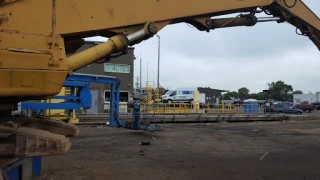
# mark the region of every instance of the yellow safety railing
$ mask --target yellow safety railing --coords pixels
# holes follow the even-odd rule
[[[159,104],[153,103],[155,104],[141,104],[141,113],[145,113],[166,114],[186,114],[190,113],[213,114],[263,114],[264,112],[264,108],[258,105],[259,106],[253,105],[255,106],[245,106],[241,104],[226,104],[224,103],[215,105],[203,104],[201,104],[198,109],[197,107],[193,105],[188,103],[169,103],[171,104],[163,103],[157,103]],[[132,109],[128,109],[129,114],[131,111],[132,113]]]
[[[147,104],[160,103],[161,101],[160,95],[159,93],[159,89],[157,88],[156,87],[154,82],[148,81],[146,83],[146,95],[144,99],[140,100],[140,103],[143,104]]]

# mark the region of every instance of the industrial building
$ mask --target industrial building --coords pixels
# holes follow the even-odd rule
[[[295,104],[299,104],[306,101],[310,104],[313,103],[319,102],[320,98],[320,92],[318,92],[314,94],[294,94],[293,97],[293,103]]]
[[[219,103],[219,102],[222,98],[222,92],[229,92],[225,90],[213,89],[212,89],[208,87],[199,87],[198,89],[199,93],[204,94],[205,94],[205,103],[208,104],[214,104]]]
[[[75,72],[80,73],[97,75],[112,76],[119,78],[121,82],[120,87],[121,92],[120,93],[120,108],[122,111],[126,111],[127,103],[129,99],[133,97],[134,79],[134,47],[129,47],[127,52],[128,53],[119,57],[109,59],[101,63],[94,63],[83,68]],[[89,85],[92,96],[92,107],[85,112],[89,114],[101,113],[105,113],[109,111],[110,95],[110,86],[105,84],[99,84],[93,83]],[[91,41],[87,41],[75,52],[77,53],[92,47],[102,42]]]

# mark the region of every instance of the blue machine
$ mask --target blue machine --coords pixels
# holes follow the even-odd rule
[[[155,131],[162,130],[162,127],[158,126],[151,126],[149,122],[141,126],[140,119],[140,105],[136,104],[134,110],[134,119],[133,123],[127,123],[119,119],[119,113],[120,105],[119,107],[120,95],[120,81],[118,78],[107,76],[92,75],[75,73],[74,75],[67,77],[64,83],[63,87],[67,87],[71,89],[71,95],[67,96],[54,96],[53,99],[62,99],[66,101],[59,103],[23,102],[21,104],[21,109],[30,109],[34,114],[43,115],[46,110],[51,109],[66,109],[69,113],[70,118],[73,110],[90,109],[92,105],[92,98],[91,93],[89,87],[90,83],[99,83],[110,84],[110,105],[109,122],[109,126],[114,127],[124,127],[136,130],[140,130]],[[77,94],[73,95],[76,90]]]

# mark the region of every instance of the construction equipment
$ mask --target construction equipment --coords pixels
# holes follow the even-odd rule
[[[63,113],[62,117],[52,117],[55,119],[59,119],[68,120],[69,123],[79,123],[79,119],[75,117],[75,110],[91,109],[92,103],[92,98],[91,93],[89,87],[90,83],[100,83],[109,84],[113,92],[110,95],[111,103],[110,101],[112,107],[116,107],[113,109],[119,109],[119,90],[120,80],[115,77],[96,75],[76,73],[68,77],[64,83],[63,87],[70,88],[70,95],[55,96],[47,102],[22,102],[21,107],[22,110],[31,110],[33,115],[38,115],[50,116],[53,114],[47,114],[46,111],[49,110],[64,110],[68,113]],[[115,115],[118,118],[119,110],[117,112],[111,113],[109,119],[115,119]],[[60,102],[49,102],[56,99],[64,99]]]
[[[69,124],[42,119],[18,118],[10,117],[11,111],[16,109],[18,102],[30,100],[41,100],[50,98],[59,93],[67,77],[77,70],[92,63],[105,61],[109,58],[118,56],[125,53],[127,46],[137,44],[153,36],[165,26],[178,23],[189,23],[201,31],[207,31],[222,28],[241,26],[253,26],[261,22],[274,21],[278,23],[288,22],[297,28],[297,34],[309,37],[312,42],[320,49],[320,19],[300,0],[191,0],[187,2],[183,0],[89,0],[0,0],[0,49],[1,58],[0,63],[0,111],[1,117],[0,130],[7,140],[1,142],[12,142],[7,146],[0,145],[0,156],[34,156],[66,153],[71,145],[64,135],[75,135],[79,132],[76,127]],[[98,35],[110,38],[106,42],[68,57],[67,55],[75,52],[83,43],[82,38]],[[233,18],[227,18],[211,19],[215,17],[234,13],[242,13]],[[263,12],[270,16],[266,18],[258,18],[254,15]]]
[[[144,113],[141,117],[141,108],[140,110],[141,105],[139,104],[134,104],[133,112],[132,114],[133,120],[134,121],[130,122],[121,121],[124,125],[126,128],[136,130],[154,131],[160,131],[164,130],[164,127],[162,126],[156,125],[158,124],[152,125],[149,119],[149,121],[143,121],[145,122],[141,123],[141,118],[145,119],[146,118],[150,118],[150,115],[145,115]]]

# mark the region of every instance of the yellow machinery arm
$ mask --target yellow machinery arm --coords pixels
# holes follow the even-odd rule
[[[46,155],[63,153],[69,149],[69,142],[60,136],[54,136],[54,134],[73,135],[78,133],[75,127],[68,126],[51,122],[35,120],[31,122],[22,120],[18,123],[30,128],[18,129],[19,125],[10,123],[3,123],[11,120],[3,116],[16,108],[17,102],[34,99],[43,99],[58,94],[66,77],[74,71],[116,53],[122,53],[129,45],[133,45],[151,37],[167,25],[179,23],[189,23],[201,31],[209,31],[214,29],[241,26],[252,26],[260,22],[275,21],[279,23],[288,22],[297,28],[297,33],[309,37],[320,50],[320,19],[300,0],[0,0],[0,107],[0,132],[9,132],[17,135],[15,141],[7,141],[11,143],[3,147],[11,147],[7,149],[0,148],[0,155],[16,154],[32,156],[38,151],[36,145],[41,144],[45,145],[52,144],[53,149],[44,148],[42,154]],[[73,53],[82,42],[81,38],[100,35],[109,38],[109,40],[92,48],[68,57],[67,54]],[[235,13],[242,13],[232,18],[216,18],[220,16]],[[264,18],[257,18],[255,14],[264,13],[271,16]],[[48,130],[53,134],[48,134],[34,129]]]
[[[276,7],[280,10],[277,12],[276,8],[273,12],[270,12],[278,17],[279,13],[278,15],[279,12],[281,17],[286,21],[290,23],[296,27],[297,29],[297,34],[308,36],[312,41],[318,48],[320,51],[320,21],[319,17],[312,12],[301,0],[277,0],[278,6]]]

